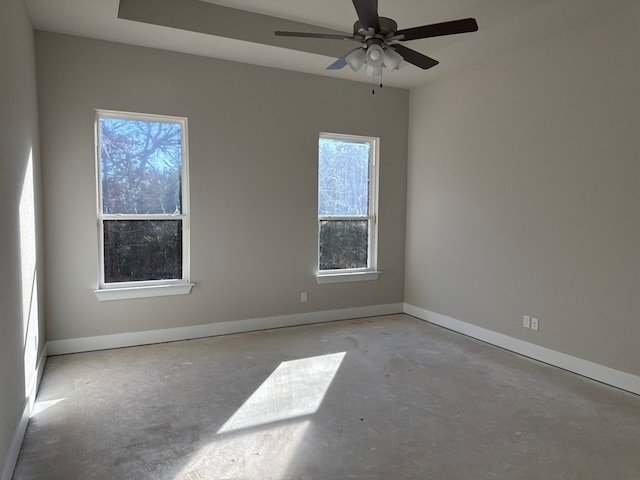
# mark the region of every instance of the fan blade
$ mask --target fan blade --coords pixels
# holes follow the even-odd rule
[[[373,28],[376,33],[380,31],[380,26],[378,14],[378,0],[352,0],[361,26],[366,30]]]
[[[435,66],[439,63],[438,61],[402,45],[393,45],[391,48],[395,49],[406,61],[425,70]]]
[[[336,70],[341,69],[347,65],[346,57],[352,53],[353,52],[363,47],[358,47],[351,50],[338,59],[333,63],[326,68],[328,70]]]
[[[396,36],[404,35],[403,41],[411,40],[463,33],[473,32],[478,30],[478,26],[476,20],[472,18],[463,19],[422,26],[396,31]]]
[[[321,33],[301,32],[275,31],[275,36],[298,37],[326,39],[349,40],[354,40],[353,35],[347,34],[325,34]]]

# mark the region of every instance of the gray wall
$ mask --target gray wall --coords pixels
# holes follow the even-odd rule
[[[412,305],[636,375],[640,374],[640,213],[640,27],[640,8],[635,8],[545,40],[499,58],[471,67],[411,92],[405,301]],[[536,332],[522,328],[523,313],[540,317],[540,330]]]
[[[403,301],[408,110],[408,91],[385,87],[373,96],[370,87],[362,84],[163,51],[42,32],[35,33],[42,137],[46,246],[46,280],[47,340],[52,340],[184,326],[304,312],[394,303]],[[97,283],[96,199],[93,136],[94,108],[186,116],[189,122],[191,193],[191,279],[197,284],[190,295],[98,303],[93,291]],[[381,137],[379,266],[383,273],[378,281],[346,284],[317,285],[314,275],[317,255],[317,135],[322,131],[377,136]],[[308,291],[309,303],[299,303],[300,291]]]
[[[33,33],[22,0],[3,0],[0,4],[0,237],[0,476],[6,463],[9,446],[26,401],[25,388],[25,374],[33,375],[32,367],[25,373],[25,341],[32,293],[43,290],[34,288],[33,281],[38,264],[36,258],[39,251],[41,234],[38,205],[40,200],[38,129]],[[34,334],[43,339],[42,325],[38,325],[37,307],[33,309]],[[32,170],[33,176],[25,182],[25,175]],[[30,151],[33,162],[30,170],[29,165]],[[33,367],[35,352],[29,363]]]

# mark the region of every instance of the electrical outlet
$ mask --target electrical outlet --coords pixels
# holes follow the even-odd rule
[[[531,329],[535,331],[538,331],[539,325],[539,320],[536,318],[532,317],[531,320]]]
[[[523,327],[526,328],[531,328],[531,317],[528,315],[524,315],[523,320]]]
[[[300,302],[303,303],[307,302],[308,298],[307,292],[301,292],[300,295]]]

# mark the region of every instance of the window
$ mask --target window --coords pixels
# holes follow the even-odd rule
[[[322,133],[319,138],[318,201],[319,262],[317,279],[319,283],[376,279],[378,274],[376,270],[377,209],[377,172],[378,142],[377,138]]]
[[[102,300],[188,293],[192,285],[188,282],[189,259],[188,175],[187,160],[187,122],[185,118],[104,111],[98,111],[96,117],[96,144],[98,191],[98,220],[100,261],[98,298]]]

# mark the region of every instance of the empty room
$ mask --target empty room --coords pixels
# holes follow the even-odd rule
[[[297,0],[1,0],[0,17],[0,480],[56,479],[456,479],[640,479],[640,0]]]

